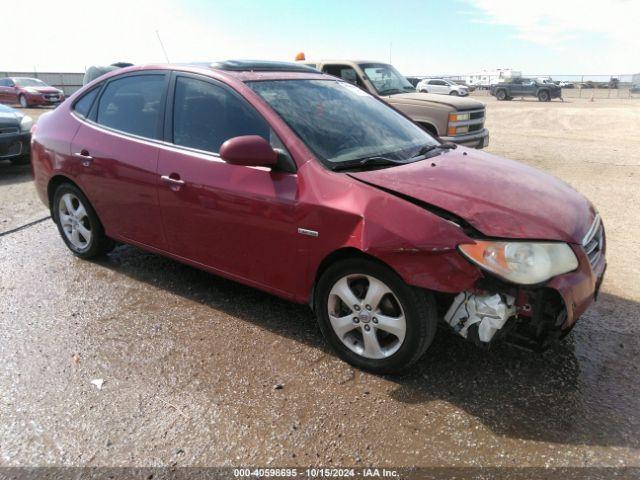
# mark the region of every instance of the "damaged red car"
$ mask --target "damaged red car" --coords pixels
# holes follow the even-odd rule
[[[324,336],[341,357],[356,366],[376,372],[398,372],[419,359],[430,345],[440,322],[479,346],[505,340],[539,350],[564,336],[596,297],[606,268],[604,225],[591,203],[567,184],[534,168],[479,151],[440,142],[399,112],[351,84],[298,64],[229,61],[211,65],[130,67],[112,72],[87,85],[54,111],[42,116],[33,134],[32,161],[37,189],[68,248],[78,257],[89,258],[109,251],[116,241],[133,245],[312,307]]]

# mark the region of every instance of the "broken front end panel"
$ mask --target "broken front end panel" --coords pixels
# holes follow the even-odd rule
[[[444,321],[458,334],[481,347],[487,347],[497,341],[502,341],[528,350],[543,351],[569,332],[570,328],[562,330],[567,318],[565,305],[559,293],[552,289],[543,287],[533,288],[517,287],[492,280],[488,281],[479,281],[474,289],[457,294],[444,314]]]

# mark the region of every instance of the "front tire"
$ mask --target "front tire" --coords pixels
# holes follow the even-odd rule
[[[394,272],[385,266],[370,260],[357,258],[339,262],[328,268],[319,279],[315,292],[314,307],[321,331],[329,343],[342,359],[355,366],[378,374],[400,373],[408,368],[422,356],[433,340],[437,325],[437,316],[435,302],[431,294],[425,291],[408,285]]]
[[[75,185],[64,183],[57,188],[54,195],[52,208],[53,218],[64,242],[74,255],[84,259],[92,258],[109,252],[115,246],[114,242],[105,235],[103,227],[95,211],[86,197]]]
[[[549,102],[550,100],[550,95],[548,91],[542,91],[538,93],[538,100],[542,102]]]
[[[452,96],[457,96],[459,95],[458,91],[454,90],[453,90],[448,94]]]
[[[22,108],[28,108],[28,102],[25,96],[24,95],[20,95],[18,101],[19,99],[19,103]]]

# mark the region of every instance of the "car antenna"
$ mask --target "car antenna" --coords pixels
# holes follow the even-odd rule
[[[161,38],[158,30],[156,30],[156,34],[163,52],[165,58],[167,63],[170,63],[167,53]]]

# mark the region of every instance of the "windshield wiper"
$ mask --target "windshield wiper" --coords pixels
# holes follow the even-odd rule
[[[369,166],[382,166],[399,165],[407,162],[392,159],[387,157],[379,156],[371,156],[354,161],[346,162],[332,166],[331,169],[335,171],[348,169],[355,168],[359,168]]]
[[[379,95],[389,95],[399,93],[403,93],[403,91],[399,89],[395,88],[393,88],[389,89],[383,90],[379,92]]]
[[[451,150],[457,148],[456,144],[449,142],[439,144],[431,145],[426,145],[421,148],[411,159],[413,159],[424,156],[428,153],[436,149]]]

